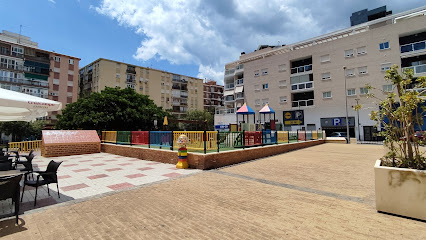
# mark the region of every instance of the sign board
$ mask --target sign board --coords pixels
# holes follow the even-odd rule
[[[215,125],[215,130],[218,131],[224,132],[227,131],[225,132],[229,131],[229,125]]]
[[[320,119],[321,123],[321,127],[323,128],[326,127],[324,128],[330,127],[328,128],[337,127],[346,127],[346,117],[335,117],[333,118],[322,118]],[[355,117],[348,117],[349,125],[350,127],[354,127],[355,125]]]
[[[296,110],[294,111],[283,111],[283,115],[284,125],[288,126],[291,125],[304,125],[304,114],[303,110]]]

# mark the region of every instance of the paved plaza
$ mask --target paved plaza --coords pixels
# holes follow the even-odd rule
[[[85,198],[136,187],[142,185],[165,180],[189,174],[200,172],[200,170],[190,169],[178,169],[173,165],[120,156],[106,153],[87,154],[81,155],[47,158],[41,157],[39,151],[33,161],[34,170],[45,171],[50,160],[59,161],[63,161],[58,170],[58,179],[59,183],[60,197],[58,197],[56,184],[49,185],[50,192],[50,196],[48,195],[47,186],[43,186],[38,189],[37,200],[37,204],[34,208],[34,200],[35,188],[26,186],[22,205],[21,206],[23,212],[46,206],[69,201],[79,201]],[[13,207],[10,200],[6,201],[0,201],[0,215],[8,214],[13,212]]]
[[[321,145],[223,168],[141,186],[100,197],[94,197],[78,203],[71,201],[34,211],[30,211],[20,216],[20,225],[16,226],[13,219],[0,219],[0,238],[5,239],[195,239],[424,239],[426,235],[426,223],[376,212],[374,200],[374,163],[384,152],[383,146],[377,145],[336,144],[328,143]]]

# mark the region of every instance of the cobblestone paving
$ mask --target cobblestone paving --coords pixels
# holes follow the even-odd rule
[[[5,239],[194,239],[426,239],[426,223],[399,217],[378,213],[374,208],[374,181],[373,168],[375,161],[383,152],[383,146],[331,144],[321,145],[276,156],[265,158],[234,166],[210,171],[149,185],[73,204],[67,203],[22,215],[19,226],[14,225],[14,219],[0,220],[0,238]]]

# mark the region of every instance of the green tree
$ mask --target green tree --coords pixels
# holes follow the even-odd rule
[[[7,135],[12,135],[12,137],[11,141],[22,141],[24,137],[33,137],[37,139],[41,139],[41,130],[44,129],[45,125],[46,125],[45,121],[39,120],[32,122],[15,121],[9,122],[1,122],[0,125],[0,132],[1,132]]]
[[[62,112],[62,115],[58,115],[57,129],[67,129],[108,130],[154,130],[154,120],[157,120],[158,128],[162,126],[164,116],[169,116],[169,113],[156,105],[148,96],[136,93],[134,89],[128,88],[123,89],[117,88],[107,88],[99,93],[92,93],[89,97],[81,98],[76,102],[68,104]]]
[[[392,83],[396,92],[388,93],[386,99],[380,100],[380,111],[372,111],[370,118],[378,122],[382,126],[383,130],[379,134],[385,137],[384,143],[390,151],[382,158],[384,165],[388,166],[426,170],[426,162],[422,152],[418,147],[424,144],[423,140],[414,137],[415,131],[415,127],[423,126],[423,117],[425,113],[425,109],[424,104],[425,100],[421,95],[425,92],[419,92],[409,88],[410,86],[414,85],[416,89],[421,89],[426,87],[426,77],[420,77],[413,81],[413,69],[404,69],[402,76],[398,73],[398,67],[396,65],[386,72],[385,79]],[[372,86],[366,86],[371,90]],[[375,97],[372,93],[369,97]]]
[[[204,126],[206,126],[201,122],[207,121],[206,125],[207,127],[206,131],[207,130],[214,130],[214,117],[211,113],[206,110],[189,110],[186,115],[184,119],[185,120],[193,120],[200,121],[200,124],[198,124],[188,123],[184,124],[186,130],[204,130]]]

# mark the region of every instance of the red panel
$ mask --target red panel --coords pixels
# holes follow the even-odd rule
[[[305,131],[298,131],[298,139],[301,141],[305,141],[306,140],[305,136],[306,138]]]
[[[244,141],[245,146],[251,146],[262,145],[262,132],[260,131],[250,132],[246,131],[245,134],[245,143]]]
[[[132,144],[137,145],[148,145],[149,143],[149,131],[133,131],[131,132],[132,136]]]

